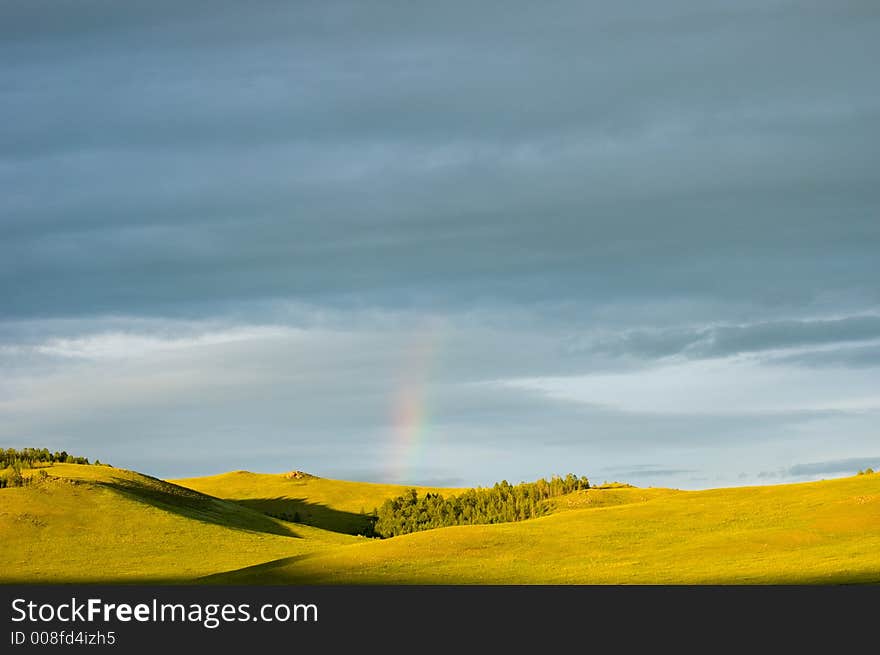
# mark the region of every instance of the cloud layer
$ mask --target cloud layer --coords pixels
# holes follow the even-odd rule
[[[759,472],[782,469],[795,479],[797,463],[866,457],[875,454],[880,335],[878,134],[880,93],[873,79],[880,11],[870,2],[636,2],[614,7],[584,2],[445,4],[326,2],[128,2],[7,1],[0,10],[0,433],[3,444],[63,447],[163,475],[281,466],[378,479],[458,479],[478,483],[564,472],[631,472],[636,483],[699,486],[758,479]],[[395,421],[395,403],[407,388],[421,389],[423,423],[403,438]],[[417,376],[410,360],[425,357]]]

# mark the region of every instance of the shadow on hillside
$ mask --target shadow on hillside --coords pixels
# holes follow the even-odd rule
[[[261,499],[234,499],[234,502],[251,509],[281,519],[315,527],[334,532],[355,535],[372,535],[373,520],[372,515],[338,510],[319,503],[310,502],[301,498],[277,497]]]
[[[186,488],[171,484],[145,475],[147,483],[114,476],[113,481],[99,481],[94,484],[111,489],[132,499],[188,518],[229,528],[274,534],[288,537],[301,538],[293,530],[260,512],[251,510],[236,503],[220,499]]]
[[[242,580],[244,584],[248,584],[250,580],[260,580],[262,584],[273,584],[277,580],[287,580],[286,567],[304,559],[310,555],[306,554],[277,559],[259,564],[217,573],[197,578],[193,582],[197,584],[227,584]]]
[[[94,577],[78,576],[71,576],[42,579],[24,578],[0,576],[0,585],[54,586],[59,585],[102,585],[125,586],[143,585],[182,586],[191,586],[195,584],[201,584],[200,580],[185,577],[163,576],[128,577],[122,578],[99,575]]]

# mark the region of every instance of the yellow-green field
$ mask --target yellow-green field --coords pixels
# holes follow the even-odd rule
[[[52,476],[47,480],[28,487],[0,489],[0,582],[141,582],[185,582],[212,573],[272,559],[299,555],[321,549],[356,542],[358,538],[273,519],[253,510],[133,472],[102,466],[58,464],[44,469]]]
[[[489,583],[707,584],[720,583],[880,583],[880,474],[809,483],[696,491],[633,488],[591,489],[555,499],[552,515],[517,523],[443,528],[381,540],[343,534],[361,514],[402,491],[403,487],[238,472],[169,483],[119,469],[64,464],[47,468],[52,479],[28,487],[0,489],[0,582],[130,582],[143,581],[258,584]],[[284,513],[293,507],[311,512],[312,527],[269,517],[257,510]]]
[[[276,515],[299,515],[300,522],[336,532],[351,534],[361,533],[369,524],[366,515],[381,505],[385,500],[402,494],[408,487],[397,485],[344,481],[321,478],[307,475],[300,478],[290,477],[286,474],[261,474],[244,471],[236,471],[214,476],[173,480],[171,482],[220,498],[233,501],[261,512]],[[459,493],[461,489],[415,487],[420,494],[428,491],[443,493]]]

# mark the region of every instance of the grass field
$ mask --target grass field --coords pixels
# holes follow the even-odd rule
[[[169,483],[135,473],[100,466],[56,465],[47,469],[53,478],[30,487],[0,489],[0,582],[129,582],[142,581],[257,584],[494,583],[702,584],[707,583],[880,583],[880,474],[799,484],[692,491],[629,488],[592,489],[556,499],[552,515],[519,523],[449,527],[381,540],[345,535],[362,508],[368,511],[402,487],[238,472]],[[271,518],[256,510],[277,510],[293,501],[326,529]]]
[[[397,485],[344,481],[321,478],[307,475],[301,478],[291,477],[285,474],[261,474],[244,471],[237,471],[213,476],[175,480],[174,483],[220,498],[233,501],[261,512],[276,515],[299,516],[300,522],[336,532],[360,535],[369,524],[366,515],[379,506],[388,498],[398,496],[410,487]],[[461,489],[414,487],[420,492],[459,493]]]
[[[33,486],[0,490],[0,582],[140,582],[185,582],[204,575],[250,563],[255,564],[270,559],[304,554],[315,550],[355,542],[358,538],[276,520],[253,510],[136,473],[108,467],[65,464],[45,468],[52,478]]]

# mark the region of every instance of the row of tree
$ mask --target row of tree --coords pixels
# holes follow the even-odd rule
[[[31,468],[35,465],[41,464],[62,463],[89,464],[88,458],[72,456],[65,451],[52,452],[45,448],[26,448],[20,449],[9,448],[0,450],[0,470],[17,465],[21,468]]]
[[[436,493],[427,493],[421,497],[414,488],[398,497],[386,501],[375,513],[374,535],[388,537],[446,526],[511,522],[538,517],[551,511],[549,499],[576,491],[590,488],[588,478],[569,474],[564,477],[555,476],[549,480],[541,479],[535,482],[512,485],[505,480],[489,488],[471,489],[456,496],[444,497]]]

